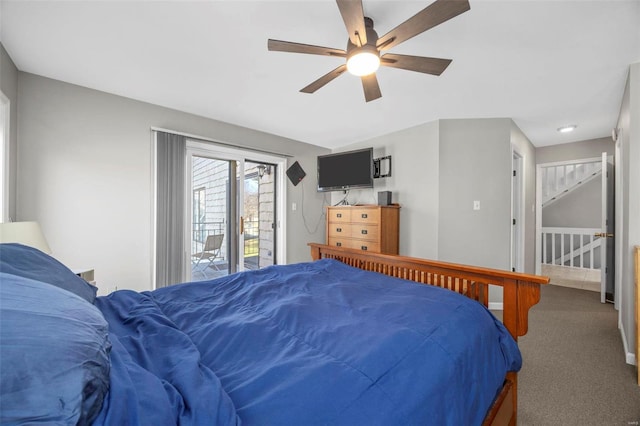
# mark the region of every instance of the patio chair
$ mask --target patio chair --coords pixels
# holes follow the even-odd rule
[[[194,270],[197,268],[201,261],[205,259],[209,262],[209,266],[213,267],[217,270],[220,270],[213,262],[216,258],[221,257],[221,248],[224,234],[216,234],[212,235],[208,235],[205,241],[204,246],[201,252],[196,253],[192,254],[192,258],[197,261],[194,266]]]

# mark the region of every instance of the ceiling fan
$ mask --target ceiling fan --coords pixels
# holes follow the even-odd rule
[[[380,65],[436,75],[440,75],[453,60],[445,59],[386,53],[383,52],[470,9],[469,0],[437,0],[381,37],[379,37],[373,27],[373,20],[364,16],[362,0],[336,0],[339,9],[349,35],[346,50],[268,39],[268,51],[276,51],[322,55],[346,58],[346,62],[300,90],[305,93],[313,93],[346,71],[361,77],[366,102],[381,98],[381,93],[375,72]]]

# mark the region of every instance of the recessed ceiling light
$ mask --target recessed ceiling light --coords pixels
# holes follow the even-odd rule
[[[574,131],[577,127],[577,125],[566,125],[568,126],[564,126],[557,129],[560,133],[566,133]]]

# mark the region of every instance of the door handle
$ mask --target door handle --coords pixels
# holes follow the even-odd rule
[[[612,233],[596,233],[593,235],[597,237],[608,238],[613,238],[614,236],[614,234]]]
[[[244,234],[244,219],[241,215],[240,220],[240,233],[241,235]]]

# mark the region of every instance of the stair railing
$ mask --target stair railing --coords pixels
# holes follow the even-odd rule
[[[602,229],[596,228],[577,228],[555,227],[542,227],[542,256],[541,263],[549,265],[570,266],[570,267],[590,269],[600,269],[599,260],[599,256],[594,254],[596,249],[600,247],[601,241],[600,237],[595,236],[596,233],[600,233]]]
[[[594,159],[578,160],[550,164],[541,167],[542,181],[542,206],[544,207],[553,201],[561,197],[582,183],[592,179],[600,173],[602,168],[601,159],[595,157]]]

